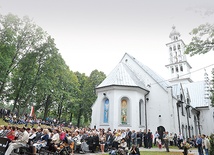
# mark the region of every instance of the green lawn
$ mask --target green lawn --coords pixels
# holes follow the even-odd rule
[[[152,151],[141,151],[140,154],[143,155],[167,155],[165,154],[170,155],[183,155],[183,153],[179,152],[158,152],[154,151],[156,152]]]
[[[4,122],[2,118],[0,118],[0,125],[7,125],[9,124],[5,122],[5,120]]]

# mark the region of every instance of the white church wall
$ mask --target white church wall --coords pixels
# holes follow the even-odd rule
[[[119,129],[117,128],[124,129],[129,128],[137,130],[139,129],[139,102],[140,100],[144,100],[144,94],[138,92],[140,88],[135,88],[135,90],[124,89],[116,88],[118,89],[112,88],[114,89],[110,88],[109,90],[103,90],[98,93],[98,97],[95,103],[92,108],[97,113],[93,112],[91,126],[92,127],[96,125],[97,128],[104,128],[106,129],[110,127],[112,129]],[[125,98],[128,100],[128,123],[126,124],[121,124],[121,99],[122,99]],[[103,112],[102,113],[103,108],[102,105],[104,102],[102,101],[106,98],[110,99],[109,100],[109,123],[102,123],[102,118]],[[104,97],[103,93],[107,94]]]
[[[200,113],[200,118],[201,130],[201,134],[209,135],[213,133],[214,133],[214,109],[213,107],[209,107],[209,109],[201,110]]]

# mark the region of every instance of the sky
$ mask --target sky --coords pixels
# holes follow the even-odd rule
[[[5,15],[9,13],[17,15],[21,18],[26,15],[31,19],[39,26],[55,39],[56,46],[61,54],[66,63],[73,72],[78,71],[89,76],[92,71],[96,69],[103,72],[107,75],[113,70],[120,61],[126,52],[141,62],[149,67],[165,79],[169,78],[168,69],[164,66],[169,64],[169,60],[168,49],[165,44],[172,42],[169,37],[173,25],[176,26],[176,30],[180,32],[182,40],[187,44],[191,41],[191,37],[190,33],[192,29],[206,23],[214,24],[214,0],[124,0],[0,0],[0,14]],[[187,56],[188,61],[192,67],[192,71],[191,78],[195,81],[200,81],[204,79],[204,67],[214,64],[214,52],[212,51],[204,55],[199,55],[191,57]],[[211,70],[214,66],[206,68],[207,73],[211,76]],[[196,72],[196,70],[201,70]]]

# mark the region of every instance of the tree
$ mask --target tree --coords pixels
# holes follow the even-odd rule
[[[190,34],[193,35],[192,40],[188,45],[185,52],[186,54],[190,54],[190,56],[192,56],[196,54],[204,54],[212,50],[214,50],[214,25],[208,24],[203,24],[198,27],[193,29]]]
[[[186,49],[185,53],[191,55],[189,56],[193,56],[197,54],[204,54],[206,53],[214,50],[214,25],[210,24],[203,24],[199,26],[198,27],[193,29],[190,34],[193,35],[192,40],[187,46]],[[212,71],[213,79],[211,80],[212,82],[212,87],[211,94],[212,92],[211,101],[213,107],[214,105],[214,90],[213,92],[214,84],[214,71]]]

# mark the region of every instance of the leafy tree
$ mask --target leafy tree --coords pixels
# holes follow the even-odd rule
[[[191,56],[198,54],[204,54],[211,51],[213,52],[214,48],[214,25],[210,24],[203,24],[199,26],[198,27],[193,29],[190,34],[193,36],[192,39],[192,41],[187,45],[185,53],[190,55]],[[213,79],[211,80],[212,82],[212,88],[211,92],[212,94],[211,98],[212,106],[214,106],[214,90],[213,92],[214,84],[214,71],[212,71]]]
[[[196,54],[204,54],[212,50],[214,50],[214,25],[208,24],[203,24],[196,28],[194,28],[190,34],[193,36],[192,39],[192,40],[188,45],[185,52],[186,54],[190,54],[192,56]]]
[[[19,64],[21,59],[28,53],[33,52],[42,44],[46,35],[46,33],[39,27],[35,24],[27,17],[23,17],[23,19],[21,19],[17,16],[12,14],[9,14],[5,16],[0,15],[0,50],[1,48],[0,58],[2,63],[0,65],[1,72],[0,77],[0,95],[3,99],[4,96],[2,96],[4,89],[6,92],[6,84],[8,84],[10,77],[10,76],[15,69],[16,69]]]
[[[214,134],[211,134],[210,137],[210,149],[209,154],[212,155],[214,154]]]

